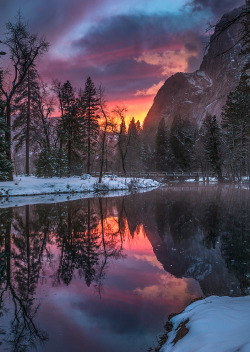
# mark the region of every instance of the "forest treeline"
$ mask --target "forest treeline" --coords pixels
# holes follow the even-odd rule
[[[63,82],[56,80],[47,84],[41,80],[36,64],[39,57],[48,51],[49,43],[28,31],[27,27],[20,15],[15,23],[8,22],[6,38],[0,44],[3,49],[0,54],[8,56],[9,71],[0,70],[0,180],[13,180],[13,173],[23,172],[28,175],[32,172],[41,177],[66,176],[79,175],[96,171],[100,172],[99,183],[104,172],[121,172],[125,175],[131,171],[192,171],[213,172],[221,181],[225,175],[234,180],[241,180],[243,176],[248,176],[250,169],[249,148],[250,142],[249,105],[249,62],[244,66],[238,86],[228,96],[226,104],[223,109],[221,125],[217,121],[217,117],[208,114],[200,127],[190,118],[185,120],[180,116],[175,116],[172,125],[169,129],[163,117],[160,121],[154,143],[148,141],[140,122],[128,117],[128,112],[125,106],[117,106],[108,109],[103,86],[97,87],[89,76],[80,89],[76,90],[70,81]],[[19,161],[21,153],[25,151],[25,170],[21,170]]]

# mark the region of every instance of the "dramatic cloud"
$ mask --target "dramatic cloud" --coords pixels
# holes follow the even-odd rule
[[[147,96],[156,95],[156,94],[160,88],[161,88],[165,81],[160,81],[159,83],[155,84],[154,84],[150,87],[146,89],[138,90],[137,91],[135,94],[135,96]]]
[[[106,88],[107,97],[113,104],[122,103],[127,104],[131,115],[135,115],[142,120],[153,101],[153,97],[164,81],[171,75],[179,71],[191,72],[199,68],[204,52],[204,34],[208,22],[213,22],[216,17],[243,3],[243,0],[174,0],[137,0],[135,4],[133,0],[121,0],[116,3],[112,0],[24,0],[0,0],[1,7],[0,18],[0,40],[4,32],[4,24],[9,20],[13,21],[19,9],[27,22],[31,31],[44,35],[51,44],[49,53],[40,58],[38,65],[42,78],[50,83],[55,77],[63,81],[70,80],[73,86],[77,88],[83,87],[87,77],[91,76],[97,86],[102,83]]]
[[[78,58],[81,57],[81,65],[93,69],[99,70],[99,78],[105,79],[105,75],[109,78],[110,82],[115,81],[121,83],[122,91],[126,92],[126,86],[130,89],[134,87],[134,93],[156,84],[157,78],[164,76],[166,78],[173,73],[189,69],[189,61],[192,57],[197,59],[197,68],[203,52],[203,48],[202,39],[198,30],[200,25],[200,21],[199,17],[190,17],[190,13],[174,14],[167,13],[162,15],[156,15],[152,16],[146,15],[125,15],[112,17],[100,24],[94,26],[81,38],[72,43],[72,50]]]
[[[211,11],[214,15],[218,17],[231,10],[244,4],[246,2],[243,0],[189,0],[187,4],[192,7],[194,11],[202,11],[207,10]]]
[[[18,11],[20,11],[22,15],[28,23],[32,31],[45,35],[52,43],[56,42],[59,38],[63,38],[69,31],[85,18],[97,10],[102,2],[101,0],[88,0],[84,1],[74,0],[69,1],[67,0],[48,0],[50,1],[42,0],[27,0],[23,1],[19,0],[0,0],[1,11],[0,14],[0,21],[3,25],[8,21],[13,21],[17,15]]]

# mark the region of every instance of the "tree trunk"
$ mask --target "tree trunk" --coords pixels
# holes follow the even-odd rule
[[[221,165],[219,164],[216,165],[216,170],[218,177],[218,182],[223,182],[223,178],[222,174]]]
[[[7,99],[6,104],[6,116],[7,130],[5,134],[5,136],[7,147],[6,153],[8,161],[11,163],[12,163],[11,150],[11,103],[10,99]],[[13,181],[13,176],[12,169],[9,173],[9,178],[8,176],[9,181]]]
[[[63,155],[62,150],[63,143],[62,142],[62,138],[60,138],[60,142],[59,153],[60,160],[59,165],[59,176],[61,179],[62,175],[62,159]]]
[[[91,150],[90,135],[91,128],[90,127],[90,117],[89,115],[88,122],[88,144],[87,159],[87,172],[89,175],[90,171],[90,164]]]
[[[125,160],[125,157],[123,153],[121,145],[119,143],[119,148],[121,157],[122,167],[124,175],[125,177],[126,175]]]
[[[105,129],[102,141],[102,149],[101,154],[100,167],[99,182],[100,183],[102,182],[103,168],[104,161],[105,145],[106,134],[106,130]]]
[[[68,143],[68,169],[67,176],[70,177],[71,175],[72,164],[71,155],[71,140],[69,140]]]
[[[26,134],[26,175],[28,175],[30,174],[29,161],[29,155],[30,143],[29,145],[30,139],[30,106],[31,102],[30,91],[30,74],[28,70],[28,96],[27,109]]]

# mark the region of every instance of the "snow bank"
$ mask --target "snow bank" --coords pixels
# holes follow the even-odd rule
[[[17,196],[6,198],[0,198],[0,208],[6,208],[23,206],[27,205],[44,204],[48,204],[65,202],[82,199],[87,199],[85,198],[91,199],[100,196],[100,193],[93,193],[86,192],[84,193],[67,193],[55,194],[43,195],[21,196]],[[101,198],[109,197],[113,197],[126,196],[132,193],[128,190],[117,190],[111,191],[105,194],[101,194]],[[139,193],[147,192],[155,188],[140,188]]]
[[[204,177],[199,177],[199,183],[203,183],[204,181],[206,182],[208,181],[210,183],[218,183],[218,181],[217,177],[205,177],[205,179],[202,178]],[[242,177],[241,181],[239,183],[237,179],[235,179],[235,183],[236,182],[239,184],[249,184],[249,177]],[[197,182],[193,176],[192,178],[186,179],[185,182],[188,183],[192,183]],[[228,181],[227,178],[226,181]]]
[[[173,325],[172,331],[168,333],[168,339],[165,345],[161,348],[160,352],[246,352],[250,352],[250,296],[242,297],[224,297],[213,296],[197,301],[186,308],[182,313],[175,316],[170,321]],[[189,330],[186,335],[179,340],[174,345],[174,341],[180,327],[184,322],[187,329]]]
[[[159,182],[149,179],[138,179],[115,177],[104,177],[101,184],[98,183],[98,178],[89,176],[83,179],[81,177],[59,178],[38,178],[34,176],[23,176],[19,177],[15,177],[13,181],[0,182],[0,206],[2,207],[10,203],[10,202],[19,205],[23,196],[41,196],[41,201],[45,196],[43,195],[54,195],[54,197],[48,197],[43,201],[48,202],[50,198],[54,200],[58,198],[60,202],[63,194],[71,197],[75,195],[74,199],[79,198],[81,193],[89,193],[107,192],[119,190],[126,191],[131,191],[141,189],[155,188],[160,186]],[[39,203],[38,199],[35,203]]]
[[[209,178],[205,178],[206,183],[208,179],[209,183],[218,183],[218,179],[215,177],[207,177]],[[186,179],[185,182],[187,183],[191,183],[196,182],[195,178],[189,178],[191,179]],[[204,181],[203,177],[199,177],[199,183],[203,183]]]

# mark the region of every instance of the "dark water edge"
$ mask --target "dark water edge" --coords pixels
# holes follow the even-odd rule
[[[242,188],[213,185],[193,186],[179,186],[120,197],[85,199],[53,204],[28,205],[0,210],[0,350],[7,351],[122,351],[146,351],[151,346],[157,346],[157,337],[171,312],[180,312],[193,299],[211,294],[237,296],[250,294],[250,236],[249,191]]]

